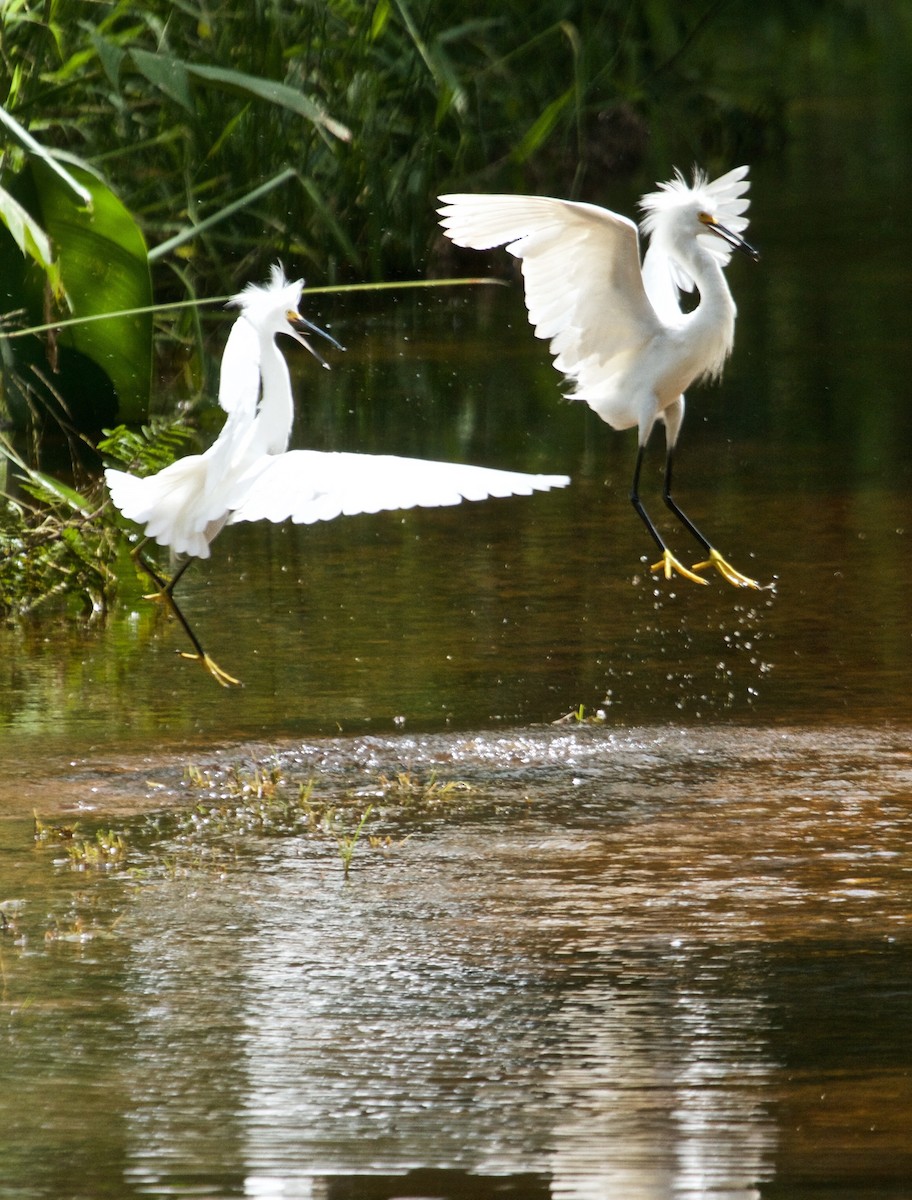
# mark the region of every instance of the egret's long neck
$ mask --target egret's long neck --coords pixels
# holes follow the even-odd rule
[[[712,254],[696,245],[688,263],[684,264],[695,280],[700,296],[700,303],[688,317],[688,333],[693,345],[701,347],[706,375],[715,376],[719,374],[733,346],[736,307],[720,264]]]
[[[291,434],[294,414],[293,398],[289,371],[284,357],[277,346],[275,336],[262,334],[260,338],[261,397],[257,417],[258,433],[257,440],[263,453],[280,454],[287,449]]]

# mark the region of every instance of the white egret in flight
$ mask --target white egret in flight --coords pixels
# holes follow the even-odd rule
[[[322,332],[298,313],[303,281],[288,283],[277,265],[267,286],[250,285],[230,302],[241,310],[226,343],[220,371],[219,402],[228,415],[218,438],[206,452],[183,457],[154,475],[141,478],[109,467],[104,473],[111,498],[124,517],[144,527],[145,538],[134,554],[182,625],[195,650],[183,656],[199,660],[223,687],[238,683],[208,656],[174,599],[174,588],[193,558],[209,558],[211,542],[226,525],[259,520],[308,524],[340,516],[400,509],[454,505],[466,500],[522,495],[568,485],[567,476],[525,474],[475,466],[391,456],[287,449],[293,424],[294,406],[288,366],[274,339],[280,332],[291,336],[323,362],[305,335]],[[141,556],[142,545],[151,538],[177,555],[189,557],[167,581]]]
[[[759,254],[742,238],[747,226],[748,167],[741,166],[711,182],[698,170],[690,186],[680,174],[640,200],[649,244],[641,267],[637,226],[630,219],[595,205],[545,197],[516,195],[453,194],[441,196],[441,226],[455,244],[480,250],[503,246],[521,261],[529,318],[538,337],[549,340],[555,366],[575,385],[569,398],[583,400],[613,429],[637,428],[639,439],[630,500],[662,554],[652,569],[706,583],[697,572],[715,567],[734,586],[756,588],[760,585],[731,566],[679,507],[671,495],[674,450],[684,414],[684,392],[696,379],[719,377],[733,344],[736,308],[723,272],[735,248],[758,260]],[[639,482],[646,445],[657,420],[665,423],[666,451],[663,500],[703,548],[706,558],[689,570],[671,552],[640,501]],[[697,288],[700,302],[688,312],[682,311],[680,296]]]

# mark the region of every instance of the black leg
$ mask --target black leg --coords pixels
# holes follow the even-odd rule
[[[663,499],[666,505],[684,526],[703,547],[708,553],[712,549],[711,545],[671,496],[673,461],[674,456],[673,447],[669,447],[667,451],[663,492]]]
[[[195,650],[193,654],[181,652],[182,657],[199,660],[220,685],[227,687],[240,684],[239,680],[230,675],[217,665],[203,649],[199,640],[187,619],[182,612],[173,595],[176,585],[194,560],[190,557],[184,561],[169,581],[165,580],[149,562],[141,552],[147,538],[133,550],[133,556],[142,569],[157,586],[159,592],[148,598],[166,601],[173,614],[179,622]]]
[[[742,574],[723,558],[683,511],[671,496],[673,461],[673,446],[669,446],[667,451],[663,495],[663,499],[666,505],[704,549],[708,556],[706,560],[694,565],[688,576],[704,582],[707,581],[692,573],[715,568],[732,586],[760,589],[761,585],[753,579]]]
[[[640,499],[639,492],[639,481],[646,447],[645,443],[639,445],[636,460],[635,468],[629,498],[635,510],[656,544],[659,550],[664,553],[667,549],[666,545],[648,515]]]
[[[662,556],[658,562],[652,565],[650,569],[654,571],[662,571],[668,580],[676,573],[704,586],[708,582],[680,563],[671,552],[648,515],[640,499],[639,492],[639,481],[647,443],[644,441],[639,444],[630,494],[630,500],[635,510],[656,544]],[[666,493],[670,477],[668,464],[666,461]]]

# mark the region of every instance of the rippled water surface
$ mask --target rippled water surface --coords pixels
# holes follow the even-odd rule
[[[277,748],[257,761],[292,806],[300,783],[314,783],[309,805],[374,804],[345,880],[335,834],[353,829],[353,818],[323,828],[255,797],[251,761],[215,753],[190,781],[176,765],[96,779],[100,807],[114,810],[127,793],[148,814],[117,820],[128,854],[107,870],[67,866],[65,842],[33,842],[33,823],[14,818],[1,825],[6,928],[2,940],[4,1042],[0,1118],[4,1195],[492,1195],[645,1198],[671,1196],[902,1195],[912,1170],[910,871],[912,756],[905,733],[856,728],[772,730],[575,726],[475,734],[319,739]],[[404,776],[424,797],[402,796]]]
[[[374,303],[322,299],[319,313],[350,348],[329,375],[297,361],[301,445],[404,453],[572,475],[567,491],[449,510],[357,518],[319,527],[229,529],[181,584],[185,607],[211,653],[246,686],[224,691],[177,654],[183,641],[128,578],[111,619],[83,629],[61,620],[0,632],[0,1197],[7,1198],[177,1196],[723,1198],[907,1197],[912,1176],[912,786],[909,551],[909,316],[894,300],[909,291],[910,235],[891,198],[897,174],[871,168],[863,195],[840,157],[873,135],[844,114],[838,141],[819,123],[832,160],[830,206],[809,205],[800,161],[755,170],[755,226],[763,265],[732,264],[740,312],[737,348],[722,388],[692,393],[677,472],[678,499],[736,565],[774,587],[754,592],[657,580],[648,571],[650,548],[626,501],[634,444],[558,397],[557,378],[528,330],[516,288]],[[659,450],[644,493],[658,509]],[[663,525],[686,559],[684,533]]]

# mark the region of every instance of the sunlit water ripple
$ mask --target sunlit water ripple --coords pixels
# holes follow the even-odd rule
[[[171,878],[151,875],[126,889],[110,937],[87,942],[70,989],[93,975],[115,978],[117,1023],[107,1036],[87,1012],[43,1010],[40,1025],[18,1026],[12,1062],[51,1043],[79,1052],[108,1098],[115,1079],[124,1181],[137,1194],[347,1195],[344,1179],[411,1177],[440,1195],[473,1196],[471,1180],[500,1180],[501,1195],[658,1200],[662,1197],[758,1197],[766,1183],[798,1169],[826,1174],[834,1188],[852,1186],[852,1159],[837,1169],[827,1156],[866,1120],[895,1173],[912,1166],[904,1123],[912,1108],[909,1070],[909,953],[912,756],[903,729],[637,728],[564,725],[471,733],[306,739],[265,747],[229,745],[197,761],[207,786],[191,785],[176,762],[124,764],[98,776],[97,807],[107,813],[132,794],[135,810],[223,804],[231,771],[257,762],[277,768],[290,785],[310,780],[324,801],[354,793],[377,806],[371,828],[393,832],[389,845],[359,845],[346,883],[334,845],[300,836],[243,835],[233,858],[204,860]],[[377,782],[399,772],[467,787],[408,823],[396,819]],[[28,960],[5,955],[7,999],[14,999]],[[58,972],[69,956],[34,946],[30,959]],[[867,1012],[877,1012],[877,1050],[865,1040]],[[837,1039],[808,1051],[824,1028]],[[72,1118],[51,1108],[51,1126]]]

